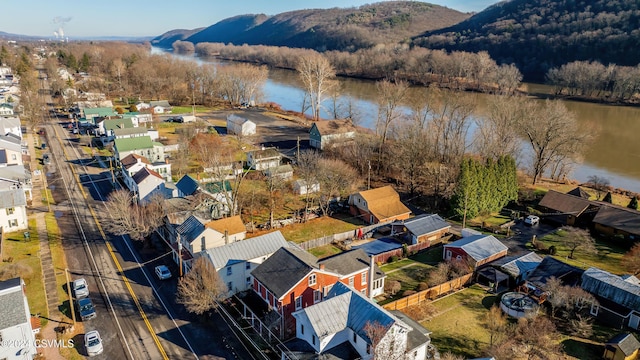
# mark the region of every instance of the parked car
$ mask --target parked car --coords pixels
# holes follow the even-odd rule
[[[85,343],[85,347],[87,351],[87,356],[94,356],[102,353],[104,349],[103,348],[103,344],[99,332],[95,330],[86,333],[84,337]]]
[[[84,278],[80,278],[73,281],[73,291],[76,299],[78,299],[89,296],[89,292],[86,280]]]
[[[43,154],[43,156],[42,161],[43,165],[47,165],[50,164],[51,160],[49,155],[50,154],[47,153]]]
[[[168,279],[172,277],[172,275],[170,271],[166,265],[160,265],[155,267],[155,273],[159,280],[164,280]]]
[[[78,310],[80,314],[81,319],[84,321],[94,318],[97,316],[92,301],[87,297],[77,300]]]
[[[540,218],[537,216],[533,215],[529,215],[524,219],[524,223],[533,226],[538,225],[539,223]]]

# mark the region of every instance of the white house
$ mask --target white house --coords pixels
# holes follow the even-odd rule
[[[11,185],[13,186],[7,189],[5,188],[0,190],[0,225],[4,233],[28,229],[28,220],[26,210],[27,201],[25,191],[17,185]]]
[[[132,176],[143,168],[147,168],[154,171],[162,176],[165,181],[171,181],[171,164],[167,162],[150,163],[145,157],[135,154],[129,154],[120,161],[122,168],[123,181],[131,191],[133,184]]]
[[[139,136],[141,137],[126,138],[114,139],[114,146],[117,160],[121,160],[128,155],[133,153],[147,158],[152,162],[161,162],[165,161],[164,150],[164,145],[157,142],[153,142],[150,136]]]
[[[147,110],[151,108],[151,105],[149,103],[143,102],[139,102],[136,104],[135,105],[138,110],[138,111]]]
[[[2,103],[0,100],[0,116],[10,116],[14,115],[14,109],[12,105],[8,103]]]
[[[282,247],[288,246],[287,242],[279,231],[275,231],[261,236],[208,249],[206,253],[209,259],[218,273],[221,279],[227,287],[228,291],[227,296],[231,296],[239,292],[251,289],[252,283],[251,271],[268,258],[275,252]]]
[[[250,120],[237,116],[231,113],[227,118],[227,133],[236,135],[247,136],[256,134],[256,124]]]
[[[0,166],[23,165],[22,152],[22,146],[20,138],[10,133],[11,134],[5,135],[0,135]]]
[[[144,167],[133,175],[131,179],[133,180],[131,189],[136,195],[138,202],[143,203],[149,201],[156,193],[166,197],[166,192],[164,184],[165,182],[163,177],[156,172],[145,167]]]
[[[16,136],[20,139],[22,139],[21,122],[20,118],[16,116],[7,116],[9,117],[2,116],[0,119],[0,135],[12,134]]]
[[[392,313],[384,309],[365,296],[338,281],[331,289],[323,301],[307,307],[293,313],[296,320],[296,339],[285,344],[294,354],[283,354],[282,359],[287,355],[300,357],[304,354],[325,354],[339,347],[351,353],[350,358],[373,359],[393,359],[422,360],[426,359],[428,346],[430,342],[429,331],[414,321],[398,312]],[[370,339],[377,336],[375,343]]]
[[[269,168],[279,166],[282,156],[275,148],[262,148],[264,149],[249,151],[247,153],[247,163],[250,168],[256,170],[265,170]]]
[[[179,241],[182,245],[182,251],[187,252],[193,256],[194,255],[209,248],[213,247],[213,239],[220,239],[220,233],[213,229],[204,225],[203,221],[199,219],[195,216],[191,215],[181,224],[176,227],[176,233],[179,238]]]
[[[246,228],[239,215],[229,217],[211,221],[205,224],[205,227],[211,228],[217,232],[213,239],[208,239],[207,243],[211,246],[207,248],[220,246],[244,240],[246,236]]]
[[[293,182],[293,189],[296,194],[301,195],[305,195],[311,193],[315,193],[319,191],[320,191],[320,185],[318,181],[309,183],[302,179],[299,179]]]
[[[265,170],[264,169],[264,173],[268,178],[274,177],[279,178],[283,180],[288,180],[292,178],[293,176],[293,168],[292,166],[287,164],[288,165],[282,165],[274,167],[271,167]]]
[[[150,101],[149,105],[152,110],[154,114],[161,114],[170,113],[172,112],[172,108],[168,101],[166,100],[161,100],[159,101]]]
[[[29,306],[24,288],[26,286],[24,282],[21,278],[15,278],[0,282],[0,331],[2,346],[0,346],[0,359],[14,360],[23,359],[33,359],[37,354],[35,334],[34,332],[40,329],[33,329]]]

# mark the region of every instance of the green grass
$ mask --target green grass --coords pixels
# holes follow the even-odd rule
[[[70,321],[71,315],[69,307],[69,302],[65,302],[65,299],[68,299],[68,292],[66,291],[64,286],[67,282],[65,271],[67,265],[63,247],[61,243],[61,233],[53,213],[48,213],[45,217],[45,221],[48,234],[48,241],[51,253],[53,266],[57,285],[57,293],[59,301],[64,305],[59,309]]]
[[[543,243],[546,247],[555,246],[558,251],[554,257],[575,266],[585,269],[589,267],[596,267],[614,274],[624,274],[625,270],[621,264],[622,256],[629,250],[623,246],[616,244],[609,240],[605,240],[600,238],[596,238],[596,242],[597,254],[584,253],[580,248],[576,249],[573,260],[567,257],[570,255],[570,250],[564,245],[562,236],[557,233],[552,233],[538,240]]]
[[[189,113],[190,115],[193,111],[193,110],[192,106],[173,106],[172,109],[172,113],[175,114],[184,114]],[[211,108],[202,106],[200,105],[196,105],[195,108],[195,112],[198,113],[208,112],[212,110]]]
[[[45,294],[42,272],[39,255],[40,248],[38,235],[36,229],[35,219],[28,221],[28,231],[30,235],[29,239],[25,240],[23,231],[8,233],[3,236],[2,255],[3,260],[0,264],[0,270],[7,270],[8,267],[15,266],[23,266],[30,269],[28,273],[22,272],[18,275],[22,277],[26,285],[26,290],[30,311],[33,314],[39,313],[48,317],[48,311]],[[47,319],[41,318],[42,326],[47,323]],[[11,262],[6,261],[11,258]],[[4,280],[14,276],[10,276]]]
[[[443,260],[443,245],[437,245],[418,253],[414,255],[409,256],[409,259],[425,264],[436,265]]]
[[[387,273],[396,270],[404,266],[412,265],[416,262],[415,261],[411,259],[406,258],[394,262],[385,264],[380,267],[383,272]]]
[[[313,219],[305,223],[295,224],[284,227],[280,229],[285,239],[296,243],[300,243],[309,240],[318,238],[336,233],[340,233],[357,229],[359,226],[330,217],[320,217],[322,218]]]
[[[317,247],[309,250],[308,252],[320,259],[328,257],[342,252],[340,249],[335,246],[331,245],[324,245],[326,246]]]
[[[432,343],[439,349],[440,353],[450,352],[470,358],[479,356],[482,350],[489,345],[489,335],[483,325],[485,315],[493,304],[495,300],[495,296],[487,294],[485,290],[475,285],[454,294],[432,302],[437,314],[431,318],[420,323],[431,331]]]
[[[416,262],[413,263],[406,267],[398,269],[392,272],[388,273],[385,281],[399,281],[401,284],[401,291],[392,300],[402,297],[402,293],[406,290],[417,290],[419,283],[423,282],[428,283],[428,279],[430,272],[435,268],[432,266]]]

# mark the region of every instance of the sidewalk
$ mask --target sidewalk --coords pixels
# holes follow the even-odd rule
[[[67,323],[60,323],[67,319],[60,311],[58,307],[61,305],[57,292],[57,284],[49,244],[48,233],[46,227],[45,215],[48,210],[48,206],[43,201],[41,193],[44,187],[44,178],[46,175],[43,170],[40,181],[33,182],[32,199],[31,205],[28,209],[28,216],[30,220],[35,218],[36,224],[36,229],[40,244],[40,256],[48,313],[46,317],[49,320],[45,326],[40,329],[39,335],[42,339],[53,340],[58,339],[58,334],[55,329]],[[39,159],[36,156],[36,143],[40,144],[39,134],[25,134],[24,138],[28,145],[31,161],[31,171],[36,170]],[[39,350],[47,360],[64,360],[64,357],[60,355],[58,348],[52,347],[44,347]]]

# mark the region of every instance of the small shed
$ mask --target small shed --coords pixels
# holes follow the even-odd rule
[[[256,124],[249,120],[232,114],[227,117],[227,133],[232,134],[244,136],[255,135],[256,133]]]
[[[293,176],[293,169],[291,165],[279,165],[281,166],[271,167],[265,170],[264,172],[267,177],[277,177],[281,179],[286,180],[291,179]]]
[[[181,115],[178,117],[180,121],[178,122],[185,123],[196,122],[197,119],[196,116],[192,115]]]
[[[305,195],[310,193],[314,193],[320,191],[320,185],[318,182],[314,182],[308,183],[307,181],[300,179],[299,179],[293,182],[293,189],[296,194],[301,195]]]
[[[603,355],[603,359],[610,360],[633,360],[638,359],[638,357],[640,346],[640,342],[635,337],[635,336],[629,333],[623,333],[615,336],[605,343],[605,350]]]

